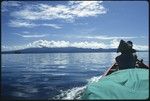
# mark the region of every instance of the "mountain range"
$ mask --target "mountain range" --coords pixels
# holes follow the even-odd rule
[[[115,48],[104,49],[102,48],[94,49],[88,48],[84,48],[70,47],[59,47],[53,48],[43,47],[41,48],[30,48],[17,50],[9,51],[2,51],[2,53],[9,53],[7,54],[12,53],[17,53],[15,54],[19,53],[17,54],[22,53],[72,53],[87,52],[115,52],[118,50]]]
[[[106,49],[102,48],[95,49],[89,48],[84,48],[70,47],[57,47],[53,48],[55,47],[52,48],[46,47],[42,46],[44,47],[30,48],[23,49],[17,50],[7,51],[3,51],[0,53],[7,54],[12,54],[17,53],[15,54],[24,53],[74,53],[89,52],[117,52],[117,48],[110,48]],[[148,50],[146,50],[135,50],[138,52],[144,52]]]

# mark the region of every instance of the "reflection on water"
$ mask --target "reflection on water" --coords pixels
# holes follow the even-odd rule
[[[115,61],[115,57],[119,54],[115,53],[55,53],[51,53],[49,54],[3,54],[2,57],[2,96],[5,97],[13,99],[45,99],[52,98],[59,94],[63,91],[76,87],[82,87],[86,85],[88,81],[87,80],[95,76],[99,76],[103,74],[108,67],[110,67]],[[140,53],[137,53],[139,58],[144,59],[144,62],[148,64],[148,53],[142,52],[138,52]]]

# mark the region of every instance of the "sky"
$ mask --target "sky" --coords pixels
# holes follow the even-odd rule
[[[39,47],[43,46],[50,47],[70,47],[95,48],[93,49],[100,48],[117,48],[121,39],[127,41],[129,40],[133,42],[133,47],[136,49],[148,50],[148,45],[149,41],[148,36],[149,36],[148,29],[148,1],[3,1],[1,4],[1,28],[2,50],[12,50],[28,48],[33,47]]]

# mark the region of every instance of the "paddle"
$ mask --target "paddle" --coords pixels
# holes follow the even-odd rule
[[[137,59],[137,63],[135,63],[139,66],[136,67],[143,68],[149,69],[149,66],[148,66],[143,63],[143,59],[139,60],[140,59]]]

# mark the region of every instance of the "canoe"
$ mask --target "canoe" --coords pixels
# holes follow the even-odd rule
[[[148,69],[136,68],[133,68],[129,69],[125,69],[116,71],[107,76],[103,77],[99,80],[96,82],[95,82],[88,84],[81,97],[82,100],[125,100],[123,99],[130,100],[135,100],[135,99],[139,100],[148,99],[149,97],[149,71]]]
[[[103,77],[104,76],[106,76],[114,72],[119,70],[118,64],[116,63],[114,63],[111,67],[107,69],[105,73],[101,76]],[[142,68],[149,69],[149,65],[148,67],[147,65],[143,63],[143,59],[139,60],[137,60],[136,65],[135,67],[138,68]]]
[[[109,68],[106,71],[102,76],[102,77],[99,81],[88,84],[88,85],[83,93],[81,97],[82,100],[89,100],[110,99],[108,100],[113,99],[117,100],[120,99],[147,99],[149,96],[149,66],[145,65],[143,62],[143,60],[138,60],[135,67],[128,69],[119,70],[117,63],[115,63]]]

